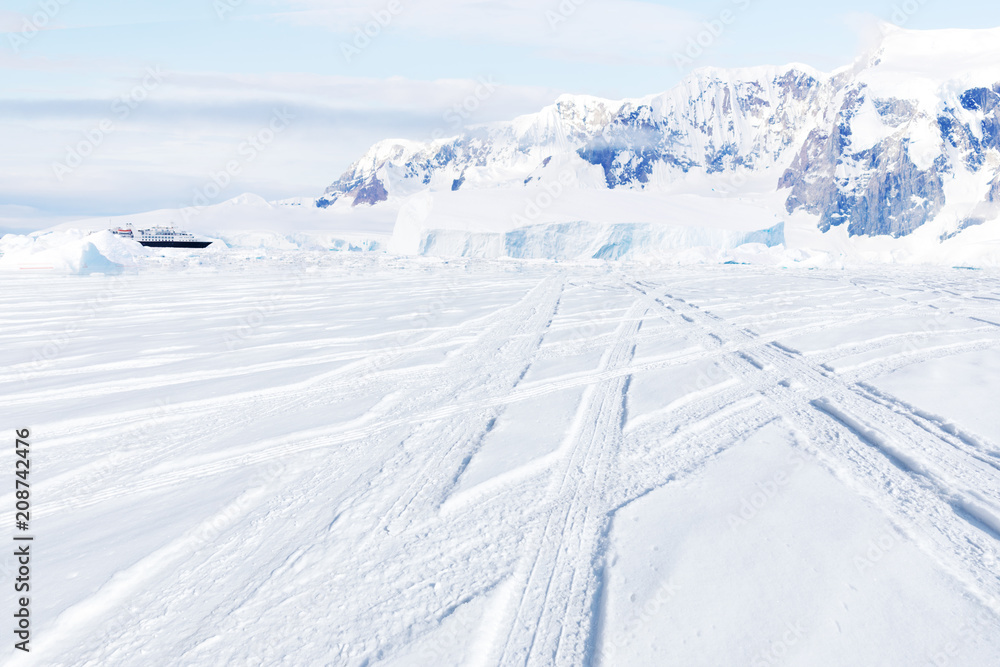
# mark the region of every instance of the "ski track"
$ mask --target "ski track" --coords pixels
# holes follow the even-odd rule
[[[597,665],[604,554],[614,513],[646,494],[690,476],[770,422],[782,421],[795,433],[802,449],[880,511],[980,603],[1000,614],[1000,581],[993,565],[1000,559],[1000,445],[877,389],[871,380],[908,365],[972,351],[1000,349],[991,283],[915,271],[899,281],[874,272],[870,275],[749,273],[763,285],[792,284],[760,295],[754,311],[726,293],[733,272],[681,270],[487,267],[474,273],[467,264],[408,280],[384,271],[380,290],[349,272],[328,275],[350,299],[332,303],[320,278],[285,288],[283,302],[231,352],[239,364],[218,363],[224,337],[274,288],[264,279],[234,279],[235,295],[207,297],[183,278],[173,299],[191,298],[193,328],[214,338],[201,350],[168,333],[179,304],[156,301],[154,285],[137,279],[125,298],[84,319],[48,364],[30,364],[31,351],[81,318],[78,302],[87,292],[77,281],[18,282],[0,300],[23,317],[4,318],[0,399],[12,410],[36,416],[35,516],[39,521],[116,513],[126,504],[258,474],[200,521],[183,526],[38,624],[34,658],[55,665],[130,665],[143,655],[173,656],[162,664],[308,664],[369,665],[406,659],[419,644],[427,655],[445,656],[442,622],[467,616],[480,600],[493,600],[464,631],[481,650],[479,665]],[[511,404],[584,387],[573,421],[557,450],[457,496],[463,473]],[[628,395],[634,376],[713,361],[731,377],[645,415],[629,415]],[[933,318],[938,311],[969,325],[879,336],[803,354],[787,340],[895,317]],[[116,359],[100,349],[101,336],[117,329],[154,338],[148,358]],[[599,352],[598,365],[524,381],[534,363]],[[667,338],[685,343],[673,352],[637,357],[641,345]],[[391,332],[365,314],[366,294],[393,294],[378,310]],[[162,407],[150,423],[151,401],[115,403],[137,392],[161,399]],[[300,428],[256,431],[287,415],[304,419]],[[217,395],[189,397],[187,387],[222,382]],[[870,353],[861,364],[832,370],[838,359]],[[295,374],[275,382],[268,373],[293,369]],[[32,306],[43,286],[55,296]],[[274,340],[299,330],[305,339]],[[102,407],[83,414],[75,405]],[[917,340],[901,354],[896,346]]]

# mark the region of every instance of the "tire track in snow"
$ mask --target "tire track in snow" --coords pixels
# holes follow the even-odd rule
[[[922,410],[869,384],[860,383],[856,385],[859,390],[865,393],[870,400],[904,416],[929,433],[940,439],[950,443],[956,448],[1000,471],[1000,449],[997,444],[991,443],[985,438],[968,432],[947,419]]]
[[[363,493],[340,498],[336,519],[324,541],[337,552],[349,549],[335,557],[348,569],[367,570],[366,564],[374,559],[389,567],[396,560],[389,554],[405,554],[406,569],[399,572],[390,587],[373,590],[362,599],[366,604],[354,612],[371,618],[372,627],[385,628],[386,635],[381,637],[379,652],[389,651],[403,639],[392,631],[402,604],[415,604],[414,595],[422,598],[421,608],[446,610],[458,604],[445,584],[432,590],[420,585],[433,572],[471,566],[491,557],[496,544],[482,544],[480,530],[466,522],[469,538],[441,553],[428,542],[433,526],[426,522],[414,528],[409,522],[434,510],[446,492],[448,475],[441,472],[460,465],[459,457],[467,456],[467,449],[496,417],[486,413],[468,416],[460,409],[449,409],[447,419],[429,420],[414,416],[417,426],[406,435],[400,451],[368,478]],[[510,313],[505,326],[485,333],[477,343],[478,352],[469,359],[468,375],[452,381],[453,386],[438,388],[415,399],[433,406],[448,402],[452,396],[465,394],[493,396],[510,390],[522,379],[555,311],[561,289],[560,281],[548,280],[524,299],[522,312]],[[345,523],[364,528],[362,533],[348,538],[339,529]],[[516,543],[518,533],[512,532],[500,542]],[[500,583],[493,578],[482,585],[483,592]],[[414,627],[428,628],[426,623],[414,619]],[[334,557],[330,552],[323,559]]]
[[[1000,546],[987,521],[971,520],[966,504],[979,513],[995,513],[972,498],[981,498],[981,494],[964,487],[970,483],[976,490],[1000,490],[1000,476],[997,471],[966,455],[958,456],[951,445],[927,433],[898,414],[868,399],[859,388],[847,385],[834,374],[810,364],[805,358],[767,344],[713,315],[691,307],[685,312],[694,320],[707,346],[720,339],[741,342],[759,364],[750,364],[737,354],[721,357],[728,370],[742,379],[750,388],[763,394],[795,428],[803,430],[807,441],[828,443],[826,454],[831,456],[830,462],[854,489],[871,499],[913,535],[919,535],[918,544],[987,606],[1000,610],[1000,578],[983,566],[1000,556]],[[930,484],[918,470],[898,466],[885,448],[873,448],[845,423],[835,419],[825,424],[818,419],[818,405],[835,405],[842,414],[855,414],[869,423],[879,423],[895,434],[892,440],[906,442],[907,446],[894,445],[893,451],[906,456],[919,445],[921,458],[934,467],[934,483]],[[668,317],[674,316],[675,309],[661,302]],[[794,378],[794,385],[782,386],[782,379]],[[954,479],[964,479],[959,487]]]
[[[972,588],[987,596],[995,573],[982,569],[969,575],[960,564],[974,556],[988,534],[974,523],[988,504],[971,496],[947,497],[955,487],[927,484],[925,475],[900,469],[857,431],[816,408],[812,401],[826,397],[862,430],[885,429],[881,436],[907,454],[911,445],[884,426],[871,394],[769,343],[770,336],[756,337],[714,315],[701,315],[679,302],[663,313],[676,327],[667,333],[689,332],[707,347],[703,358],[717,355],[741,383],[695,400],[624,434],[613,423],[615,392],[608,394],[609,408],[593,404],[602,396],[596,388],[581,411],[593,428],[587,456],[581,439],[555,472],[577,504],[547,495],[542,476],[510,485],[446,521],[432,515],[438,494],[447,485],[421,485],[420,469],[404,465],[431,453],[416,441],[408,452],[396,448],[420,420],[453,423],[469,413],[481,425],[511,400],[528,400],[551,385],[519,382],[510,391],[453,397],[475,378],[479,358],[449,360],[447,372],[426,368],[398,388],[399,396],[351,423],[310,429],[180,464],[168,462],[150,471],[137,461],[128,471],[147,471],[143,484],[127,487],[136,493],[192,482],[282,457],[294,457],[315,465],[281,492],[253,499],[246,523],[213,548],[213,554],[175,560],[157,570],[165,577],[119,589],[114,597],[95,598],[91,610],[104,611],[98,602],[140,603],[129,633],[90,635],[99,620],[77,627],[89,637],[88,653],[74,652],[84,664],[125,664],[142,656],[172,656],[176,664],[212,657],[224,664],[332,663],[358,665],[393,658],[405,660],[416,641],[472,598],[488,594],[508,578],[515,583],[510,606],[523,599],[526,611],[494,636],[511,639],[511,655],[525,657],[521,664],[585,664],[592,656],[603,539],[615,508],[651,489],[684,477],[779,413],[820,445],[818,455],[859,493],[895,519],[931,553],[946,553],[969,534],[980,539],[951,561]],[[881,405],[922,437],[959,466],[976,448],[930,423],[919,424],[897,406]],[[628,376],[652,366],[627,362],[614,369],[554,378],[553,382],[618,387],[623,402]],[[391,530],[359,551],[345,523],[360,531],[373,524],[379,506],[397,509]],[[526,560],[515,559],[525,531],[540,572],[532,580],[525,575]],[[290,388],[289,398],[322,402],[320,388]],[[222,604],[204,600],[197,588],[207,580],[226,597]],[[475,428],[466,444],[446,455],[446,468],[474,447]],[[274,644],[245,640],[252,630],[284,639]],[[806,379],[799,389],[781,386],[780,381],[801,375]],[[387,387],[404,376],[386,375],[372,390]],[[352,574],[349,585],[329,580],[340,571]],[[608,447],[606,438],[617,438],[624,457]],[[359,501],[367,506],[329,522]],[[945,526],[939,538],[924,529],[939,523]],[[181,648],[169,638],[179,633],[190,643]],[[518,618],[534,625],[512,634]],[[496,338],[519,336],[502,330],[496,318]],[[336,620],[350,618],[353,631],[342,630]],[[512,318],[525,312],[518,307],[502,311]],[[273,409],[304,404],[290,399]],[[243,403],[246,415],[262,405]],[[684,284],[670,288],[686,297]],[[932,459],[926,469],[938,480]],[[337,391],[333,379],[322,391]],[[648,442],[660,430],[668,436]]]
[[[506,315],[508,308],[497,312],[468,320],[455,327],[432,333],[419,341],[378,350],[374,356],[371,351],[354,351],[336,354],[325,360],[348,362],[343,366],[310,377],[305,380],[200,400],[181,402],[171,405],[170,421],[181,423],[206,415],[215,417],[216,413],[246,415],[240,410],[248,403],[261,403],[253,406],[254,414],[264,407],[265,414],[277,414],[327,395],[347,396],[372,386],[385,390],[390,387],[399,388],[402,381],[413,384],[426,376],[426,368],[404,369],[382,368],[388,364],[378,361],[383,358],[398,362],[422,352],[449,346],[455,340],[493,326]],[[64,444],[75,445],[79,442],[75,437],[81,430],[107,429],[112,432],[121,420],[141,420],[148,410],[135,410],[130,412],[50,422],[51,436],[48,446],[55,446],[60,436],[64,437]],[[175,374],[158,378],[174,379],[182,383],[206,379],[209,375]],[[231,372],[218,372],[210,377],[227,378],[237,377]],[[258,366],[258,370],[285,367],[272,363]],[[300,366],[316,365],[316,359],[311,357]],[[162,382],[149,385],[158,389],[166,388]],[[47,401],[54,396],[43,395]],[[119,381],[114,387],[121,389]]]
[[[179,468],[175,463],[175,448],[160,451],[152,458],[142,451],[115,452],[119,482],[94,492],[87,469],[71,470],[61,476],[60,485],[66,492],[62,502],[38,506],[39,514],[48,514],[72,507],[82,508],[119,496],[144,493],[169,487],[187,480],[218,475],[250,465],[260,464],[295,453],[345,445],[357,446],[373,435],[385,435],[418,419],[446,419],[462,411],[445,400],[435,402],[416,389],[427,384],[446,388],[454,364],[434,369],[419,369],[411,373],[391,372],[368,374],[369,362],[363,359],[347,368],[291,385],[249,393],[237,400],[228,397],[169,407],[164,413],[158,429],[183,424],[181,433],[191,432],[191,439],[179,438],[177,447],[188,449],[191,442],[210,440],[219,432],[225,432],[237,425],[272,414],[285,413],[317,401],[328,403],[340,397],[358,393],[363,385],[372,393],[381,393],[388,397],[367,413],[348,422],[287,433],[279,437],[259,439],[252,444],[204,455],[187,455]],[[511,324],[523,318],[524,301],[490,316],[488,330],[501,340]],[[149,411],[135,411],[135,420],[126,419],[117,429],[128,435]],[[474,363],[461,377],[470,382],[480,368]],[[475,324],[463,323],[460,327],[462,334],[483,326],[479,320]],[[73,422],[76,438],[66,438],[66,442],[79,443],[79,430],[86,426]],[[419,395],[424,405],[398,406]],[[467,352],[455,360],[463,364],[462,356],[476,357],[477,352]],[[352,381],[351,373],[362,373],[358,381]]]
[[[455,360],[463,372],[456,376],[451,368],[452,386],[437,385],[428,393],[413,392],[410,403],[422,404],[415,415],[407,414],[396,421],[394,427],[412,429],[414,418],[419,419],[421,411],[438,410],[437,419],[462,419],[461,412],[447,405],[448,397],[456,392],[475,390],[489,393],[502,390],[504,382],[514,377],[515,382],[523,376],[523,371],[516,372],[517,363],[530,361],[531,351],[537,347],[538,339],[550,320],[561,287],[558,279],[546,279],[531,291],[514,307],[503,312],[496,320],[496,325],[480,337],[476,352],[467,359]],[[353,505],[357,500],[357,489],[369,484],[369,493],[377,495],[379,478],[393,482],[392,460],[384,464],[380,461],[374,465],[383,467],[371,478],[362,473],[352,482],[343,486],[344,490],[337,505]],[[286,448],[252,460],[245,457],[238,462],[230,458],[198,472],[205,476],[216,476],[227,470],[276,458],[287,458],[291,452]],[[132,490],[137,492],[150,491],[177,483],[190,482],[190,469],[180,469],[170,475],[157,478],[156,483]],[[391,427],[375,431],[360,425],[349,436],[361,445],[382,439],[392,431]],[[397,461],[397,470],[407,479],[420,480],[422,470],[408,466],[412,459]],[[386,460],[384,456],[369,447],[357,446],[351,452],[357,456],[374,455],[376,459]],[[340,451],[337,457],[339,463],[350,468],[348,452]],[[310,542],[322,552],[324,540],[315,536]],[[465,550],[453,549],[456,566],[461,561]],[[350,544],[350,551],[364,554],[363,544]],[[343,544],[329,538],[329,530],[325,529],[327,542],[339,549]],[[299,503],[310,504],[314,498],[299,493]],[[252,596],[242,601],[241,606],[251,604],[260,598]],[[294,506],[284,508],[282,514],[295,516]],[[376,541],[368,555],[377,553],[379,545]],[[484,383],[483,372],[495,374]],[[58,506],[50,505],[47,512],[58,511]],[[210,574],[203,574],[197,581],[204,581]],[[261,589],[267,588],[266,582],[258,582]],[[344,556],[343,563],[351,563],[352,559]],[[320,557],[306,553],[312,561]],[[329,483],[330,479],[322,479],[316,483]],[[107,497],[116,497],[119,493],[112,493]],[[405,405],[401,410],[406,414],[408,410]]]
[[[480,403],[512,392],[524,377],[558,306],[563,283],[561,279],[547,279],[527,296],[521,311],[509,314],[508,325],[493,329],[478,340],[469,357],[471,373],[456,386],[445,385],[419,400],[430,405],[450,404],[453,414],[443,419],[420,419],[401,442],[401,455],[385,463],[379,478],[387,487],[383,490],[370,489],[366,494],[384,493],[390,500],[376,503],[377,528],[373,533],[401,531],[410,516],[434,510],[445,500],[452,483],[441,483],[441,479],[454,480],[465,460],[470,458],[503,410],[499,405],[469,414],[461,408],[461,404]],[[400,407],[404,413],[418,415],[422,410]],[[400,490],[398,480],[406,480]]]
[[[596,622],[595,605],[599,587],[598,565],[608,521],[606,502],[609,487],[614,481],[614,461],[621,449],[626,395],[629,377],[618,375],[588,388],[573,428],[566,440],[567,450],[550,483],[545,505],[549,507],[543,522],[538,523],[525,542],[525,552],[516,576],[518,592],[513,600],[498,643],[497,664],[508,665],[584,664],[593,648],[593,633]],[[636,337],[648,306],[645,299],[635,299],[618,329],[614,343],[602,361],[601,371],[609,371],[628,366],[634,354]]]

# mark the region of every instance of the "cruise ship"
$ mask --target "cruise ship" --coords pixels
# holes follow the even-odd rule
[[[134,230],[130,228],[111,229],[113,234],[139,242],[142,246],[160,248],[204,248],[210,245],[213,241],[199,241],[190,233],[177,231],[171,228],[163,227],[155,227],[148,229]]]

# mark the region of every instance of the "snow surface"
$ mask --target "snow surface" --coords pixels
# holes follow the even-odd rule
[[[599,654],[601,664],[626,665],[871,665],[918,665],[940,651],[948,636],[960,636],[962,625],[985,611],[942,573],[931,558],[895,527],[882,512],[867,503],[802,450],[795,433],[783,425],[769,425],[680,482],[657,489],[620,510],[614,518],[605,573],[606,594]],[[989,665],[1000,652],[1000,636],[976,638],[963,648],[961,664]],[[906,632],[897,624],[908,618]]]
[[[997,415],[997,398],[1000,394],[1000,352],[993,349],[956,354],[946,359],[934,359],[901,368],[876,381],[874,385],[890,394],[894,400],[906,403],[909,409],[920,413],[923,417],[958,436],[981,447],[990,447],[985,443],[1000,443],[1000,419]],[[948,381],[950,377],[957,375],[964,381],[957,385]],[[994,446],[989,452],[992,457],[1000,458],[1000,452]],[[992,315],[994,320],[1000,320],[1000,306]]]
[[[497,665],[996,665],[1000,660],[1000,428],[995,406],[1000,348],[1000,273],[942,268],[784,269],[770,267],[410,258],[378,254],[232,249],[197,255],[153,253],[119,275],[64,276],[19,271],[1,273],[0,398],[10,419],[32,429],[34,631],[31,656],[11,655],[6,664],[87,665]],[[15,563],[10,549],[0,559],[8,581]],[[836,364],[862,354],[866,363]],[[0,604],[13,606],[9,585]]]
[[[1000,71],[1000,27],[970,30],[955,29],[933,30],[908,30],[884,23],[885,36],[872,58],[871,66],[859,71],[859,80],[886,96],[917,100],[922,103],[936,103],[941,92],[950,92],[956,95],[985,81],[995,81]],[[941,91],[942,84],[949,86],[949,91]]]

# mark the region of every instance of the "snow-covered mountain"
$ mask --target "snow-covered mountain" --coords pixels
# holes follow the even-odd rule
[[[615,101],[581,95],[563,95],[550,107],[513,121],[474,128],[462,136],[425,143],[391,140],[378,142],[335,183],[328,188],[321,206],[347,196],[356,204],[373,204],[392,195],[408,195],[427,187],[442,189],[509,187],[554,177],[560,167],[572,166],[576,181],[583,187],[640,188],[671,183],[698,169],[710,174],[766,169],[790,161],[784,157],[804,141],[823,107],[822,75],[802,65],[783,68],[767,67],[730,71],[714,69],[700,70],[670,92],[641,99]]]
[[[566,94],[539,112],[510,121],[472,128],[461,136],[424,143],[388,139],[375,145],[326,191],[318,206],[369,205],[426,191],[527,188],[557,181],[567,187],[708,194],[745,193],[748,184],[780,196],[779,214],[805,213],[820,231],[843,226],[849,235],[904,237],[927,225],[941,241],[999,217],[1000,189],[1000,29],[917,32],[886,26],[882,44],[850,66],[826,75],[803,65],[725,70],[712,68],[696,71],[667,93],[620,101]]]

